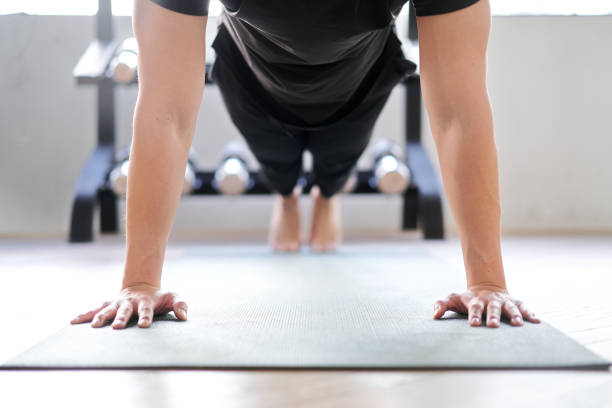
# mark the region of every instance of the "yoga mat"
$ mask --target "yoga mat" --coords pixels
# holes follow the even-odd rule
[[[460,291],[465,285],[463,271],[449,265],[416,244],[345,245],[335,254],[315,254],[304,251],[298,254],[274,254],[265,246],[237,246],[193,247],[167,257],[164,268],[163,289],[176,291],[189,303],[188,321],[178,321],[172,312],[156,317],[149,329],[138,328],[135,317],[130,321],[127,329],[115,330],[109,324],[94,330],[89,324],[67,325],[41,342],[4,363],[0,368],[255,368],[485,369],[607,369],[609,362],[586,349],[546,323],[511,327],[506,319],[498,329],[470,328],[465,317],[450,312],[444,320],[433,320],[433,302],[453,291]]]

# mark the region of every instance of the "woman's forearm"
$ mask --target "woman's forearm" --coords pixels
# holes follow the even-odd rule
[[[432,126],[438,150],[445,191],[460,235],[468,288],[477,285],[505,289],[506,285],[501,252],[501,236],[500,226],[501,208],[500,204],[497,151],[493,133],[493,125],[491,109],[488,96],[485,91],[481,96],[475,98],[476,102],[459,110],[458,114],[444,126]]]
[[[163,261],[168,237],[178,205],[183,184],[185,168],[189,150],[193,136],[193,129],[188,129],[178,126],[179,122],[170,115],[161,114],[159,109],[138,98],[134,116],[133,135],[129,165],[126,201],[126,258],[122,288],[136,284],[147,284],[160,287]]]

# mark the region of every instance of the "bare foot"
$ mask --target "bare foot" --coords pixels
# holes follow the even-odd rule
[[[297,186],[292,195],[286,198],[276,193],[272,217],[270,221],[269,234],[268,240],[271,247],[276,251],[289,252],[294,252],[299,250],[301,245],[300,232],[300,218],[298,197],[301,193],[301,189]]]
[[[310,242],[310,247],[312,251],[322,252],[323,251],[335,251],[342,241],[342,232],[340,208],[339,197],[335,195],[329,198],[324,197],[317,186],[314,186],[311,191],[313,199],[313,208],[311,229]]]

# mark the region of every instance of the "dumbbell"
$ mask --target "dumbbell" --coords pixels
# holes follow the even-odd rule
[[[109,180],[111,188],[116,195],[125,195],[127,191],[127,181],[129,165],[129,155],[131,146],[128,145],[117,151],[115,158],[116,165],[111,171],[109,175]],[[189,194],[196,188],[199,181],[197,180],[195,170],[196,172],[197,167],[195,163],[196,155],[195,149],[191,148],[188,156],[188,160],[186,164],[184,181],[181,193],[182,195]]]
[[[400,147],[396,144],[388,140],[384,139],[374,144],[370,152],[373,163],[373,183],[380,192],[390,194],[401,193],[409,186],[411,179],[411,174],[409,169],[403,161],[403,153]]]
[[[111,74],[114,81],[118,83],[132,83],[136,78],[137,74],[138,52],[138,45],[136,39],[133,37],[129,37],[123,41],[117,50],[114,57],[111,62],[110,65]]]
[[[246,158],[248,152],[247,148],[242,142],[236,141],[232,141],[225,146],[221,153],[221,158],[220,163],[215,172],[212,182],[212,186],[222,194],[231,195],[236,195],[244,193],[253,183],[250,176]]]

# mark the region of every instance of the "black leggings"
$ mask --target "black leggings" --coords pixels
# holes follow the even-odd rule
[[[314,184],[318,185],[323,196],[330,197],[342,189],[370,140],[374,125],[392,90],[404,77],[411,63],[404,58],[400,48],[394,47],[400,42],[392,31],[382,57],[367,74],[358,92],[345,109],[325,124],[314,126],[291,123],[282,107],[275,103],[259,83],[222,25],[214,42],[225,41],[222,48],[223,56],[218,51],[211,73],[211,78],[218,86],[232,121],[239,130],[259,163],[262,180],[273,191],[285,196],[290,195],[302,173],[302,158],[304,150],[310,151],[313,159]]]

